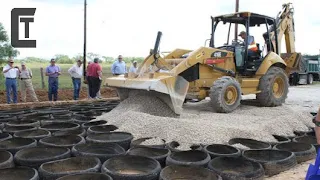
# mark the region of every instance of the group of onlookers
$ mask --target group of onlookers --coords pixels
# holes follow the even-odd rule
[[[5,80],[7,103],[17,103],[17,79],[20,79],[20,84],[21,98],[22,102],[26,102],[26,95],[28,91],[33,102],[37,102],[39,101],[34,90],[32,83],[32,72],[30,68],[27,68],[24,62],[21,63],[21,68],[17,66],[14,66],[14,62],[13,59],[9,59],[8,64],[3,68],[3,72],[6,80]],[[93,62],[91,61],[88,62],[87,71],[84,81],[87,85],[88,91],[88,99],[101,99],[101,95],[100,90],[102,79],[102,68],[99,62],[99,58],[94,58]],[[45,71],[45,75],[48,76],[48,101],[58,101],[59,77],[62,74],[61,69],[56,63],[55,59],[50,59],[50,65],[46,67]],[[80,92],[81,88],[83,73],[83,63],[79,58],[74,65],[67,70],[70,75],[72,80],[73,86],[73,99],[78,100],[80,96]],[[122,56],[120,54],[117,60],[112,64],[111,71],[113,75],[121,75],[127,73],[127,68]],[[133,60],[133,63],[128,72],[136,73],[137,69],[137,62]],[[13,98],[11,100],[11,93],[13,94]]]

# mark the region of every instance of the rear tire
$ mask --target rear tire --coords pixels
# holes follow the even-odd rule
[[[284,103],[287,97],[289,84],[288,82],[288,78],[283,69],[279,67],[270,67],[270,68],[264,76],[260,79],[259,86],[259,90],[261,90],[261,92],[256,95],[256,98],[260,104],[260,105],[268,107],[280,106]]]
[[[219,113],[229,113],[233,111],[240,105],[241,95],[241,87],[237,80],[231,77],[225,76],[223,76],[215,81],[212,87],[211,86],[210,95],[211,103],[215,111]]]
[[[314,79],[312,74],[308,74],[307,83],[308,84],[313,84],[313,79]]]

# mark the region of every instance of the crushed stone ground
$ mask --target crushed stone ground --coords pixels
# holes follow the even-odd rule
[[[277,142],[273,135],[294,136],[293,131],[308,131],[309,127],[313,127],[311,120],[311,115],[307,112],[301,112],[289,106],[285,105],[278,107],[259,107],[246,105],[242,105],[235,111],[229,114],[213,113],[209,101],[205,100],[198,103],[187,103],[184,107],[184,111],[179,117],[175,117],[171,109],[158,98],[146,94],[136,93],[130,94],[129,98],[120,103],[115,109],[97,118],[97,120],[102,119],[106,119],[110,123],[120,128],[116,131],[123,131],[132,133],[135,138],[152,137],[158,137],[169,142],[173,140],[185,145],[198,144],[204,144],[221,143],[226,144],[232,138],[249,138],[269,142]]]

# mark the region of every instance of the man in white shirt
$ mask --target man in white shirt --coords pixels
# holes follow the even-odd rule
[[[129,72],[134,73],[138,72],[137,71],[137,61],[133,61],[133,63],[129,70]]]
[[[81,78],[83,74],[82,62],[81,60],[77,60],[77,63],[72,66],[68,71],[68,72],[72,78],[73,85],[74,89],[74,100],[78,100],[79,99],[79,95],[81,87]]]
[[[18,66],[13,66],[14,62],[13,59],[9,59],[8,64],[3,68],[3,72],[6,79],[5,83],[6,87],[6,89],[7,103],[9,104],[11,103],[11,99],[10,94],[11,96],[11,90],[13,93],[13,103],[17,104],[17,83],[16,79],[20,72],[20,70]]]

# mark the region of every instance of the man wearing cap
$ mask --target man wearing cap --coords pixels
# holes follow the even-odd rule
[[[137,71],[137,61],[133,61],[133,63],[129,70],[129,72],[134,73],[138,72]]]
[[[241,31],[239,35],[243,40],[247,40],[245,39],[248,38],[247,43],[248,41],[248,56],[251,56],[257,53],[258,49],[257,44],[255,42],[254,37],[249,35],[248,37],[245,31]],[[247,42],[243,43],[246,44],[246,43]]]
[[[20,84],[21,98],[23,102],[26,102],[26,92],[29,91],[31,98],[33,102],[38,102],[38,99],[34,90],[32,83],[32,73],[31,69],[27,68],[25,63],[23,61],[21,64],[21,68],[19,77],[21,81],[20,80]]]
[[[87,74],[88,82],[89,86],[89,90],[90,98],[97,98],[97,94],[100,90],[101,83],[102,79],[102,68],[99,64],[99,58],[94,58],[94,62],[88,65]]]
[[[122,55],[119,55],[118,58],[113,64],[111,68],[111,71],[113,75],[121,75],[126,73],[126,65],[124,61],[123,62],[123,58]]]
[[[14,62],[13,59],[9,59],[8,64],[3,68],[3,72],[6,79],[5,83],[6,87],[6,89],[7,103],[10,104],[11,102],[11,98],[10,96],[12,91],[13,93],[13,103],[17,104],[17,83],[16,79],[18,75],[20,72],[20,70],[18,66],[13,66]]]
[[[48,76],[48,84],[49,88],[48,91],[48,95],[49,101],[57,101],[58,97],[58,78],[60,74],[61,76],[61,71],[60,67],[55,65],[55,59],[51,59],[50,63],[51,63],[46,69],[46,76]],[[53,95],[53,100],[52,98]]]
[[[79,95],[81,87],[81,78],[83,74],[82,62],[80,59],[76,61],[78,62],[72,66],[68,71],[68,72],[70,75],[72,79],[74,90],[74,100],[78,100],[79,99]]]

